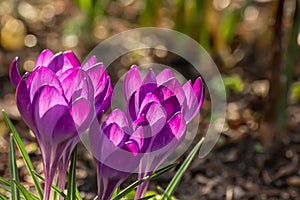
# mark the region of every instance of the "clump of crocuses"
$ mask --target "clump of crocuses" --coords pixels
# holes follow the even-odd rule
[[[204,99],[204,86],[200,77],[193,83],[189,81],[182,86],[174,76],[171,70],[165,69],[157,75],[150,69],[143,79],[137,66],[132,66],[125,78],[123,87],[126,104],[126,110],[115,109],[101,122],[104,115],[110,107],[113,90],[111,81],[102,63],[98,63],[96,57],[91,57],[83,66],[72,51],[54,54],[49,50],[45,50],[38,57],[34,70],[26,73],[21,77],[18,70],[18,58],[14,59],[10,67],[10,78],[13,85],[17,88],[16,95],[17,106],[24,120],[35,134],[42,152],[45,179],[44,194],[44,200],[48,200],[52,183],[57,170],[59,178],[59,186],[62,191],[65,186],[66,173],[71,153],[78,142],[84,131],[88,130],[91,149],[97,165],[98,181],[98,199],[103,200],[110,199],[116,187],[138,169],[138,178],[141,179],[153,173],[170,154],[181,144],[185,137],[187,124],[197,115]],[[137,187],[135,199],[143,197],[147,189],[149,182],[145,182]]]
[[[12,83],[16,88],[16,102],[21,115],[26,123],[32,130],[36,136],[42,153],[45,179],[44,194],[44,200],[48,200],[52,182],[58,167],[60,189],[64,189],[68,164],[69,159],[72,151],[79,140],[80,134],[89,127],[91,121],[95,115],[101,116],[107,111],[110,106],[112,90],[112,85],[103,65],[97,62],[97,58],[93,57],[83,66],[72,51],[54,54],[49,50],[45,50],[38,56],[33,72],[27,72],[21,77],[18,70],[18,58],[14,59],[10,67],[10,78]]]

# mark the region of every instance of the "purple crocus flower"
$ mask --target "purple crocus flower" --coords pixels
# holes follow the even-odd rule
[[[139,179],[151,174],[181,143],[185,139],[186,124],[192,120],[200,110],[204,97],[204,87],[202,83],[201,78],[197,78],[194,84],[190,81],[181,86],[174,76],[171,70],[166,69],[156,76],[152,70],[149,70],[144,79],[141,78],[138,68],[134,65],[125,77],[124,88],[125,99],[127,100],[127,113],[131,120],[134,128],[144,127],[144,143],[141,151],[143,155],[140,162],[139,171]],[[145,193],[149,182],[146,182],[138,186],[135,199],[142,197]]]
[[[128,176],[137,169],[139,163],[140,157],[139,153],[142,145],[143,145],[143,132],[142,127],[134,131],[128,121],[123,111],[116,109],[109,114],[103,123],[101,128],[97,119],[92,122],[89,133],[91,149],[97,166],[98,182],[98,200],[105,200],[110,199],[116,187],[120,185]]]
[[[28,126],[32,129],[36,136],[42,153],[45,179],[44,194],[44,200],[48,200],[50,195],[51,185],[57,169],[59,165],[59,180],[60,189],[64,189],[65,183],[65,178],[69,159],[72,151],[79,140],[79,135],[88,127],[96,112],[97,116],[101,117],[108,109],[110,105],[112,89],[109,77],[106,74],[104,66],[93,57],[83,67],[77,58],[74,53],[70,51],[53,55],[50,50],[45,50],[39,55],[34,69],[31,73],[27,72],[21,77],[18,70],[18,57],[13,60],[10,67],[10,78],[12,83],[16,88],[16,102],[21,115]],[[94,103],[100,101],[105,103],[99,104],[95,107]]]

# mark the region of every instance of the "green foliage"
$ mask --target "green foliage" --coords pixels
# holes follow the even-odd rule
[[[70,168],[68,176],[68,185],[67,196],[67,200],[76,200],[76,160],[77,148],[76,146],[72,153],[71,157],[71,161]]]
[[[239,75],[232,75],[230,76],[223,76],[223,80],[225,85],[227,94],[228,94],[230,90],[231,90],[236,93],[238,93],[242,92],[242,91],[244,87],[243,82]]]
[[[298,101],[300,100],[300,81],[298,82],[296,82],[292,85],[291,90],[291,94],[292,98]]]
[[[24,161],[28,171],[33,180],[35,187],[35,188],[39,195],[40,199],[44,198],[43,197],[43,194],[41,186],[37,179],[37,178],[34,173],[34,169],[29,157],[28,153],[26,151],[23,143],[18,133],[8,116],[5,110],[2,110],[3,115],[6,121],[12,132],[12,134],[14,141],[20,152]]]
[[[11,196],[12,200],[20,200],[19,190],[17,188],[17,184],[16,186],[15,181],[18,181],[18,171],[16,163],[15,151],[14,146],[13,137],[11,133],[10,138],[10,142],[9,140],[10,148],[10,176],[11,180],[10,184],[11,188]]]
[[[162,198],[164,200],[171,199],[172,194],[175,192],[176,187],[179,183],[183,175],[193,160],[203,143],[205,138],[203,137],[197,144],[189,154],[188,156],[182,164],[169,184]]]

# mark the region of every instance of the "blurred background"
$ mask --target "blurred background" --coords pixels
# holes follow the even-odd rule
[[[150,26],[169,28],[186,34],[201,44],[213,59],[222,74],[228,98],[226,123],[219,141],[212,152],[204,159],[196,159],[186,174],[175,196],[180,199],[297,199],[300,195],[300,170],[299,166],[300,140],[300,35],[300,0],[294,0],[154,0],[1,0],[0,5],[0,109],[5,108],[19,131],[38,173],[42,173],[41,156],[34,137],[22,120],[15,105],[14,94],[15,90],[9,81],[8,74],[10,61],[17,55],[20,59],[19,65],[21,73],[32,70],[37,57],[42,50],[47,48],[55,52],[73,50],[81,60],[99,43],[112,35],[132,28]],[[96,191],[95,172],[91,156],[81,147],[77,165],[78,185],[84,199],[92,199]],[[178,69],[184,69],[185,63],[167,53],[158,51],[153,53],[142,52],[129,55],[115,62],[128,70],[132,63],[139,64],[154,61],[166,64],[172,63]],[[5,178],[9,177],[8,156],[8,143],[9,131],[0,115],[0,176]],[[20,157],[17,162],[24,186],[30,188],[33,184]],[[201,127],[206,128],[210,118],[210,102],[208,98],[202,108]],[[151,187],[155,191],[157,186],[165,187],[175,172],[171,171],[155,180]]]

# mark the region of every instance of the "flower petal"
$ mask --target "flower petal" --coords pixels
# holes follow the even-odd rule
[[[37,131],[38,137],[44,141],[51,140],[52,136],[53,130],[56,124],[60,117],[64,114],[67,109],[67,104],[64,98],[60,92],[54,87],[46,85],[46,86],[41,87],[36,93],[34,97],[32,105],[33,105],[33,116]]]
[[[83,65],[82,69],[86,71],[96,64],[98,62],[96,56],[93,56],[89,58],[87,62]]]
[[[157,83],[159,85],[161,85],[170,79],[174,78],[174,76],[173,72],[169,69],[164,69],[163,71],[159,73],[156,77]]]
[[[163,107],[159,104],[155,102],[152,102],[148,108],[149,109],[144,110],[142,114],[144,114],[145,115],[150,127],[151,131],[151,135],[148,135],[147,133],[146,137],[151,137],[158,133],[164,126],[166,122],[167,118],[166,113]]]
[[[193,89],[198,100],[199,106],[200,107],[201,107],[204,99],[205,93],[204,89],[204,85],[202,81],[201,77],[198,77],[195,81],[193,85]]]
[[[30,96],[31,102],[37,90],[41,87],[46,85],[55,87],[61,94],[63,94],[63,90],[59,81],[57,77],[49,68],[45,67],[39,67],[34,70],[28,78],[27,83],[27,88],[28,88],[30,92]]]
[[[61,71],[64,65],[64,54],[60,52],[60,53],[55,54],[50,61],[48,65],[48,68],[52,70],[54,73],[58,73],[56,72]]]
[[[188,81],[187,83],[182,86],[184,87],[182,87],[185,93],[186,99],[186,104],[183,108],[184,117],[187,122],[190,122],[195,116],[198,112],[200,108],[200,103],[199,105],[198,99],[192,86],[192,85],[191,81]]]
[[[160,102],[162,102],[167,99],[171,97],[172,96],[174,96],[174,92],[167,87],[162,85],[160,86],[153,91],[153,94],[158,98]]]
[[[105,69],[104,65],[102,63],[98,63],[96,64],[87,70],[86,71],[86,72],[90,78],[93,84],[95,92],[95,96],[96,96],[102,91],[103,91],[109,78]]]
[[[43,51],[39,56],[36,61],[35,68],[37,67],[41,67],[42,66],[47,67],[50,61],[54,54],[49,50],[47,49]]]
[[[31,101],[29,95],[29,91],[28,91],[25,79],[26,77],[24,76],[19,83],[19,84],[16,91],[16,103],[19,111],[23,119],[30,128],[34,131],[35,131],[35,128],[32,113],[33,112],[32,107]]]
[[[18,57],[17,57],[11,62],[10,67],[9,75],[10,79],[10,80],[14,87],[17,88],[18,85],[21,80],[21,78],[18,68]]]
[[[76,68],[81,66],[81,64],[79,60],[76,55],[75,55],[73,51],[67,51],[63,53],[64,57],[64,65],[63,70],[64,68],[63,72],[64,71],[67,69],[72,68]]]
[[[182,87],[175,77],[174,77],[170,79],[162,84],[162,85],[166,87],[173,92],[176,96],[180,104],[184,106],[186,103],[186,99],[185,94],[182,88]]]
[[[125,141],[125,134],[123,130],[115,123],[113,123],[109,125],[103,130],[104,133],[111,142],[116,146],[120,147],[124,145]]]
[[[128,100],[131,96],[140,86],[142,82],[142,80],[137,66],[135,65],[134,64],[128,72],[124,80],[124,85],[123,83],[124,89],[123,87],[124,91],[125,99]]]
[[[117,124],[118,126],[122,128],[126,127],[130,126],[129,125],[128,121],[124,112],[118,109],[116,109],[112,111],[107,117],[103,123],[102,128],[103,129],[104,129],[109,125],[113,123]]]
[[[166,118],[167,120],[171,118],[174,114],[181,110],[181,107],[178,100],[176,96],[171,96],[171,97],[167,99],[161,103],[164,108],[166,112]]]
[[[179,111],[177,114],[173,116],[173,118],[169,120],[167,125],[157,134],[151,145],[151,151],[155,151],[159,150],[165,152],[165,153],[174,151],[184,138],[184,136],[186,129],[186,124],[184,120],[183,116]]]
[[[85,99],[81,99],[77,100],[69,109],[67,109],[57,122],[54,129],[52,137],[53,139],[62,141],[64,140],[68,140],[72,139],[79,140],[79,136],[87,129],[90,124],[93,115],[92,111],[92,107],[89,102]]]

